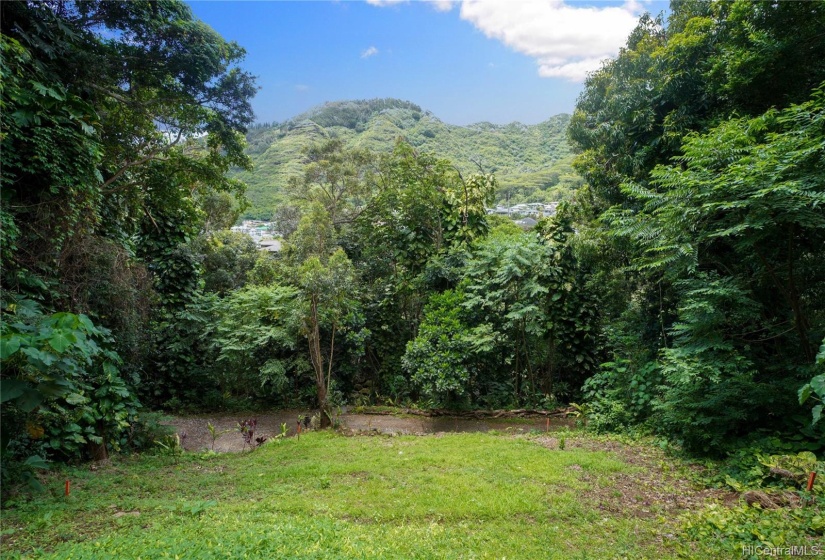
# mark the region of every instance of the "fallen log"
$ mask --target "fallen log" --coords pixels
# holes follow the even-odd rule
[[[789,507],[792,508],[799,507],[803,501],[797,494],[790,492],[776,492],[770,493],[752,490],[742,494],[742,497],[748,505],[754,506],[757,505],[763,509],[772,509]]]

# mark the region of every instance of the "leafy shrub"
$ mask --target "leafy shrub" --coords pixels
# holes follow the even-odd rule
[[[766,509],[745,504],[730,508],[718,505],[712,505],[698,513],[687,516],[684,522],[685,534],[680,536],[683,550],[690,550],[690,558],[701,557],[758,557],[755,552],[745,556],[749,546],[758,547],[768,547],[813,546],[821,543],[825,527],[825,499],[819,497],[805,507]]]
[[[8,305],[0,342],[0,354],[3,360],[3,375],[0,399],[3,403],[4,436],[3,449],[8,443],[10,438],[25,432],[12,424],[24,420],[30,428],[27,432],[35,439],[42,439],[50,454],[67,458],[82,457],[86,449],[105,454],[107,445],[118,449],[123,435],[136,415],[139,404],[119,374],[120,357],[111,349],[112,341],[108,330],[98,327],[87,316],[68,313],[45,314],[38,303],[28,300],[19,300]]]
[[[807,451],[791,454],[787,453],[795,444],[773,438],[763,439],[759,447],[741,448],[711,470],[718,477],[724,476],[725,484],[745,496],[747,491],[754,497],[760,496],[772,502],[785,503],[786,507],[764,508],[758,500],[751,499],[753,506],[744,503],[731,508],[714,505],[683,517],[684,534],[680,535],[684,550],[691,550],[691,558],[702,554],[717,558],[726,552],[749,558],[763,556],[755,552],[756,547],[776,548],[812,546],[821,543],[825,528],[825,498],[820,485],[814,485],[812,493],[801,490],[808,478],[808,474],[815,471],[822,474],[825,466],[814,454]],[[787,451],[768,455],[766,449]]]
[[[210,375],[210,364],[215,360],[210,342],[213,322],[213,307],[216,296],[194,297],[179,309],[174,308],[157,310],[154,316],[151,330],[154,353],[150,370],[145,373],[139,388],[141,399],[144,403],[172,412],[195,409],[201,405],[203,397],[216,387]]]
[[[290,372],[292,353],[297,344],[297,326],[294,311],[294,302],[297,292],[292,288],[271,285],[267,286],[247,286],[216,302],[213,309],[215,317],[213,345],[217,355],[213,376],[217,385],[230,394],[255,397],[284,395],[291,386]]]
[[[601,370],[584,383],[582,391],[589,410],[588,417],[590,427],[597,431],[621,431],[633,424],[644,422],[652,412],[652,404],[658,392],[661,379],[660,370],[656,362],[648,362],[639,367],[634,367],[631,361],[623,359],[601,364]]]
[[[150,448],[158,441],[173,435],[174,429],[172,426],[162,423],[166,420],[166,416],[161,413],[154,412],[140,411],[130,424],[126,439],[122,444],[122,449],[130,449],[136,451]]]
[[[4,500],[15,492],[18,487],[23,486],[35,491],[42,491],[42,486],[37,477],[37,469],[49,469],[49,464],[45,461],[48,451],[43,440],[38,433],[29,434],[27,431],[10,440],[0,456],[0,487],[2,491],[0,497]],[[8,429],[7,420],[4,419],[4,430]]]
[[[749,355],[749,347],[739,342],[739,332],[759,323],[758,308],[747,290],[740,286],[737,279],[700,274],[695,278],[677,284],[684,294],[679,310],[679,321],[671,328],[672,346],[661,351],[661,363],[664,389],[655,404],[657,426],[666,434],[674,438],[693,451],[718,454],[730,439],[749,433],[775,410],[783,410],[789,404],[786,390],[782,391],[775,381],[761,377]]]
[[[3,427],[0,452],[4,493],[18,482],[28,482],[30,486],[37,487],[35,469],[47,468],[46,459],[106,458],[109,449],[119,450],[131,443],[131,432],[137,417],[140,405],[119,373],[120,356],[112,350],[113,344],[109,331],[94,324],[87,316],[68,313],[46,313],[38,303],[28,299],[16,299],[6,304],[4,321],[0,327],[0,356],[2,360],[2,384],[0,388]]]
[[[820,373],[811,379],[811,381],[800,388],[798,393],[799,403],[804,405],[810,398],[818,403],[812,409],[812,425],[816,425],[822,419],[823,406],[825,406],[825,373]],[[825,340],[824,338],[816,359],[816,364],[819,371],[825,371]]]
[[[433,296],[425,311],[425,318],[420,327],[418,336],[407,344],[407,351],[402,360],[404,367],[411,375],[412,382],[419,387],[424,395],[444,403],[466,396],[470,379],[470,366],[466,359],[468,344],[469,328],[462,318],[464,314],[461,304],[464,298],[463,292],[449,290],[441,294]]]

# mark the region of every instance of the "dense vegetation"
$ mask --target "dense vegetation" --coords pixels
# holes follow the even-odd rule
[[[593,415],[607,428],[649,419],[660,431],[698,452],[718,452],[741,437],[762,438],[778,432],[805,436],[813,450],[822,448],[822,423],[812,427],[810,411],[800,407],[797,391],[819,372],[814,360],[825,333],[825,185],[823,140],[825,136],[825,44],[820,39],[825,3],[677,2],[666,28],[661,21],[643,17],[619,57],[589,77],[571,122],[570,136],[581,152],[575,164],[589,185],[579,193],[580,233],[576,242],[595,268],[588,289],[610,303],[602,320],[610,359],[585,386]],[[823,390],[821,374],[800,396]]]
[[[464,127],[446,124],[431,113],[411,103],[394,99],[377,99],[361,101],[331,102],[282,123],[260,124],[253,126],[247,135],[248,151],[255,169],[235,175],[247,184],[250,207],[245,210],[245,216],[269,219],[286,200],[285,190],[290,178],[303,173],[306,148],[335,138],[351,149],[365,149],[378,154],[391,153],[397,140],[402,139],[422,153],[431,153],[449,161],[465,174],[478,172],[495,174],[499,183],[495,199],[513,204],[523,202],[546,202],[566,199],[582,184],[581,177],[571,168],[572,152],[565,134],[570,116],[559,115],[533,126],[514,123],[502,126],[489,123],[480,123]]]
[[[649,431],[695,455],[737,458],[727,484],[778,485],[762,467],[791,464],[797,471],[823,470],[813,454],[825,448],[825,210],[825,2],[674,2],[668,24],[645,15],[617,58],[589,76],[568,129],[583,184],[555,216],[527,232],[485,213],[497,196],[555,198],[581,182],[565,166],[562,117],[534,127],[448,127],[412,104],[390,100],[330,104],[284,124],[258,127],[247,136],[254,80],[236,67],[244,52],[193,18],[185,4],[169,2],[4,2],[2,6],[2,332],[0,336],[3,478],[38,482],[31,472],[50,461],[105,457],[109,449],[136,449],[154,441],[152,420],[140,407],[177,411],[316,403],[327,423],[341,403],[375,402],[459,408],[576,405],[577,414],[595,430]],[[274,214],[286,238],[280,254],[261,253],[247,237],[226,231],[243,210],[241,178],[254,185],[257,208]],[[822,534],[821,499],[797,518],[808,534]],[[757,521],[748,508],[731,512],[733,523],[711,522],[718,534]]]
[[[243,191],[242,184],[225,176],[231,166],[247,167],[242,134],[253,119],[249,102],[255,91],[253,79],[236,67],[245,52],[193,18],[188,6],[177,2],[3,2],[2,15],[2,238],[2,444],[4,485],[16,469],[14,459],[26,459],[26,466],[43,465],[43,458],[104,457],[108,450],[142,445],[138,393],[152,390],[152,375],[175,375],[171,364],[184,365],[174,345],[182,328],[178,323],[199,291],[199,262],[189,243],[206,225],[220,223],[221,201]]]

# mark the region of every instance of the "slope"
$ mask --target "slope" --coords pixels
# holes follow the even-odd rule
[[[498,200],[518,202],[559,200],[567,196],[582,183],[571,167],[572,152],[565,137],[570,115],[558,115],[536,125],[479,123],[464,127],[445,123],[429,112],[410,102],[392,99],[376,99],[364,101],[330,102],[285,122],[257,126],[248,133],[249,154],[255,166],[253,171],[236,173],[249,187],[247,194],[251,204],[246,216],[266,218],[281,201],[282,189],[290,177],[302,171],[302,151],[306,146],[331,138],[339,138],[349,147],[367,148],[377,153],[389,152],[400,137],[422,152],[430,152],[451,161],[463,174],[480,170],[496,174],[499,184]]]

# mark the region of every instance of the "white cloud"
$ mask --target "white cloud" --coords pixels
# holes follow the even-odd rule
[[[408,0],[367,0],[367,3],[376,6],[381,7],[395,5],[406,2]]]
[[[635,26],[647,0],[626,0],[622,6],[580,6],[560,0],[423,0],[439,11],[450,11],[454,4],[460,4],[460,17],[471,23],[488,37],[500,41],[516,51],[536,59],[539,76],[561,78],[576,82],[583,81],[588,73],[598,69],[602,61],[616,56]],[[399,5],[409,0],[366,0],[370,4],[380,7]],[[371,47],[362,53],[363,59],[378,53]]]
[[[558,0],[463,0],[460,13],[462,19],[470,22],[487,36],[498,40],[517,51],[536,59],[542,77],[559,77],[574,81],[582,81],[590,71],[598,69],[601,61],[616,55],[638,21],[639,3],[631,0],[621,7],[577,7]]]
[[[442,12],[446,12],[451,10],[454,4],[460,0],[417,0],[428,3],[437,11]],[[394,6],[404,3],[407,3],[411,0],[366,0],[368,4],[379,7]]]
[[[361,58],[364,59],[377,55],[380,51],[374,46],[370,46],[370,47],[361,52]]]
[[[309,91],[310,87],[308,85],[302,84],[295,84],[294,86],[294,90],[301,93]]]
[[[424,0],[430,2],[434,9],[440,12],[447,12],[451,10],[454,4],[454,0]]]

